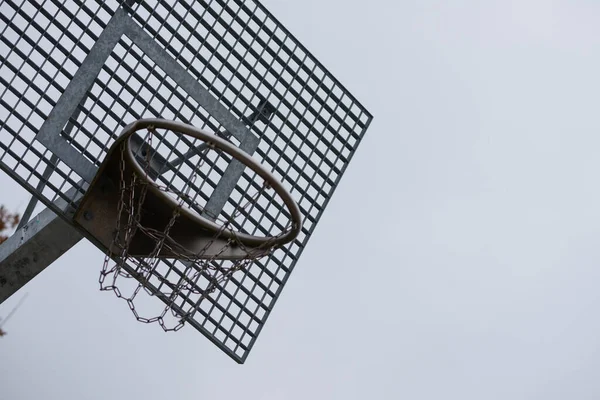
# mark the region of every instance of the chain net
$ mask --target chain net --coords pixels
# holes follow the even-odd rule
[[[157,136],[161,140],[155,129],[150,127],[144,139],[143,163],[144,177],[134,172],[127,173],[125,155],[129,140],[125,140],[119,145],[120,161],[119,199],[114,238],[105,256],[99,279],[101,291],[113,291],[117,297],[125,300],[137,320],[146,323],[157,323],[166,331],[176,331],[183,327],[186,321],[191,319],[203,301],[214,292],[225,285],[235,272],[244,270],[257,259],[266,255],[273,250],[275,240],[284,233],[280,233],[258,248],[248,248],[234,236],[219,242],[223,244],[220,252],[207,256],[204,251],[212,246],[226,229],[233,229],[233,221],[242,214],[248,215],[248,210],[264,190],[270,189],[268,182],[264,181],[262,186],[250,199],[242,203],[225,218],[222,213],[213,216],[201,207],[191,190],[198,187],[193,185],[205,163],[207,152],[219,150],[207,144],[197,153],[200,157],[195,172],[182,187],[175,187],[172,180],[161,179],[152,168],[152,159],[156,152],[152,148],[153,137]],[[180,217],[182,209],[186,207],[204,215],[220,224],[220,228],[207,243],[203,250],[193,253],[178,243],[169,233]],[[158,230],[143,224],[144,202],[150,185],[176,199],[177,203],[164,230]],[[128,253],[133,236],[142,234],[153,240],[154,248],[147,257],[135,257]],[[143,315],[136,306],[142,297],[159,299],[160,309],[151,316]],[[247,257],[235,260],[219,260],[218,256],[230,246],[237,246],[246,251]],[[167,261],[160,254],[165,249],[174,256]],[[177,276],[175,280],[166,278],[174,271]],[[202,285],[198,282],[203,276],[207,284]]]

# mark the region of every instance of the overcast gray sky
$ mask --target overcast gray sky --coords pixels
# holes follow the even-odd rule
[[[265,0],[266,5],[376,117],[245,365],[237,365],[192,328],[166,335],[157,327],[137,323],[122,302],[98,290],[97,278],[103,257],[91,244],[81,243],[0,307],[0,316],[6,316],[26,291],[30,297],[4,328],[9,334],[0,339],[0,399],[241,399],[401,399],[596,399],[600,397],[600,323],[597,309],[600,304],[600,194],[599,181],[600,3],[590,0],[451,1]],[[27,194],[1,174],[1,202],[22,211],[28,200]]]

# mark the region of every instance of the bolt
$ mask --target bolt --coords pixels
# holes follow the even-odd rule
[[[92,220],[93,218],[93,213],[91,211],[87,210],[83,213],[83,215],[84,219],[88,221]]]

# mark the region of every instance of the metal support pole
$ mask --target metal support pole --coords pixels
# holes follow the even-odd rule
[[[13,294],[81,240],[82,236],[75,228],[50,210],[45,209],[20,229],[19,229],[0,246],[0,304]]]

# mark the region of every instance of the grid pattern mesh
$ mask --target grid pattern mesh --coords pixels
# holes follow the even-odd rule
[[[260,140],[253,156],[281,179],[298,203],[304,218],[303,230],[297,240],[239,272],[201,303],[191,324],[219,345],[226,353],[239,362],[244,361],[280,292],[372,118],[345,88],[275,19],[256,1],[228,0],[205,1],[145,1],[126,8],[130,16],[165,51]],[[59,199],[71,204],[86,190],[82,178],[34,138],[119,6],[119,1],[0,1],[0,167],[54,210],[62,212],[56,205]],[[177,120],[216,132],[227,132],[219,122],[184,90],[125,34],[119,40],[75,112],[64,126],[60,136],[97,167],[123,127],[135,119],[153,117]],[[251,232],[267,232],[283,224],[282,207],[272,207],[273,200],[266,197],[257,202],[255,208],[236,227]],[[222,211],[224,215],[238,206],[256,183],[252,171],[246,168]],[[211,164],[216,176],[202,176],[208,186],[198,193],[207,201],[229,160],[217,156]],[[165,274],[179,268],[177,263],[164,266]],[[228,137],[234,144],[240,145],[234,137]]]

